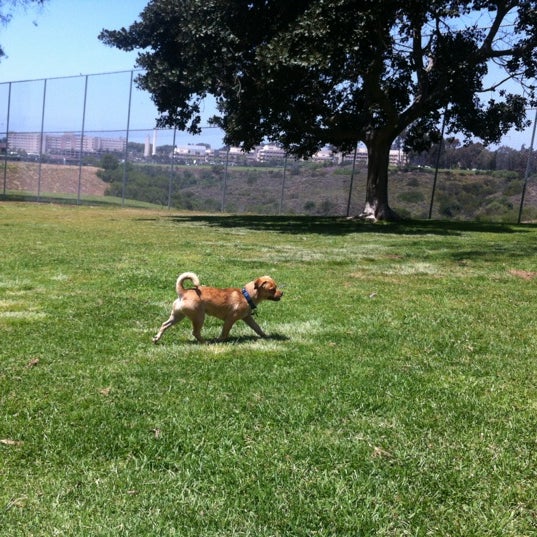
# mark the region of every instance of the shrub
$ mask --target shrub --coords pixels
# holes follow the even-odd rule
[[[399,194],[398,199],[403,202],[410,203],[420,203],[424,201],[425,199],[424,194],[420,191],[406,191],[408,192],[403,192]]]

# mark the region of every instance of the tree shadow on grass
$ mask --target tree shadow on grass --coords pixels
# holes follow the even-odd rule
[[[466,232],[516,234],[521,233],[527,233],[529,229],[533,229],[537,226],[531,224],[519,225],[499,223],[406,220],[372,224],[357,220],[353,220],[337,217],[287,216],[219,215],[175,215],[168,218],[177,224],[188,223],[199,223],[221,229],[232,228],[242,228],[251,230],[283,233],[296,235],[305,234],[314,234],[339,236],[356,233],[369,233],[403,235],[431,235],[456,236]]]

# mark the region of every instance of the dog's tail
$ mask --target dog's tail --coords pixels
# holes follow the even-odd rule
[[[195,288],[201,285],[198,277],[195,273],[191,272],[186,272],[179,275],[179,276],[176,282],[176,289],[178,296],[182,296],[186,291],[182,283],[186,280],[190,280]]]

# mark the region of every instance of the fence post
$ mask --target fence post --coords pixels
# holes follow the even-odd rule
[[[229,160],[230,146],[227,146],[226,156],[225,167],[225,171],[223,180],[222,195],[221,208],[221,212],[225,212],[226,198],[227,183],[228,175],[228,166]]]
[[[176,132],[176,127],[174,127],[173,134],[171,164],[168,192],[168,210],[172,209],[171,208],[172,185],[173,178],[174,174],[175,154]]]
[[[349,218],[350,216],[351,199],[352,195],[354,179],[355,172],[355,168],[357,153],[357,149],[358,143],[357,145],[356,143],[354,152],[352,169],[351,176],[349,191],[347,204],[346,217]]]
[[[279,209],[279,213],[277,214],[281,215],[283,208],[284,195],[286,179],[286,175],[287,165],[288,156],[286,153],[284,159],[284,164],[282,181],[280,197]]]
[[[517,223],[520,224],[523,210],[523,208],[529,175],[535,136],[537,121],[537,110],[536,108],[535,118],[534,120],[532,134],[529,151],[523,186],[522,192]]]
[[[445,108],[442,123],[441,132],[441,136],[438,148],[434,176],[429,211],[428,217],[429,221],[432,217],[432,214],[436,189],[438,173],[439,164],[443,143],[445,128],[445,124],[447,108]]]
[[[40,135],[40,146],[39,155],[38,176],[37,197],[37,201],[40,201],[41,186],[42,170],[43,150],[44,142],[44,125],[45,117],[46,101],[47,79],[44,79],[42,106],[41,128]]]
[[[127,178],[128,149],[130,126],[131,107],[132,97],[133,75],[134,71],[131,69],[130,76],[129,90],[128,109],[127,114],[126,137],[125,147],[124,164],[123,174],[122,191],[122,208],[125,204],[125,198]]]
[[[3,191],[3,195],[6,196],[7,190],[7,167],[8,161],[9,139],[9,132],[10,116],[11,96],[12,82],[9,82],[8,89],[7,117],[6,118],[6,142],[4,164],[4,168]]]
[[[83,154],[84,147],[85,127],[85,122],[86,110],[87,98],[88,78],[88,74],[85,77],[85,84],[83,106],[82,122],[80,143],[79,160],[78,188],[77,189],[77,204],[80,205],[81,201],[81,188],[82,176]]]

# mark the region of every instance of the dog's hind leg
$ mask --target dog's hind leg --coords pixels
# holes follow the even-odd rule
[[[169,319],[162,324],[157,334],[153,337],[152,341],[156,344],[160,339],[165,331],[172,326],[186,317],[184,314],[179,312],[173,311],[170,316]]]
[[[222,330],[220,336],[219,335],[218,341],[225,341],[228,337],[231,329],[235,323],[236,320],[232,318],[233,319],[226,319],[222,328]]]
[[[205,340],[201,334],[201,330],[203,327],[205,319],[205,312],[201,310],[193,310],[185,308],[183,312],[190,320],[192,324],[192,334],[196,339],[200,343],[205,343]]]

